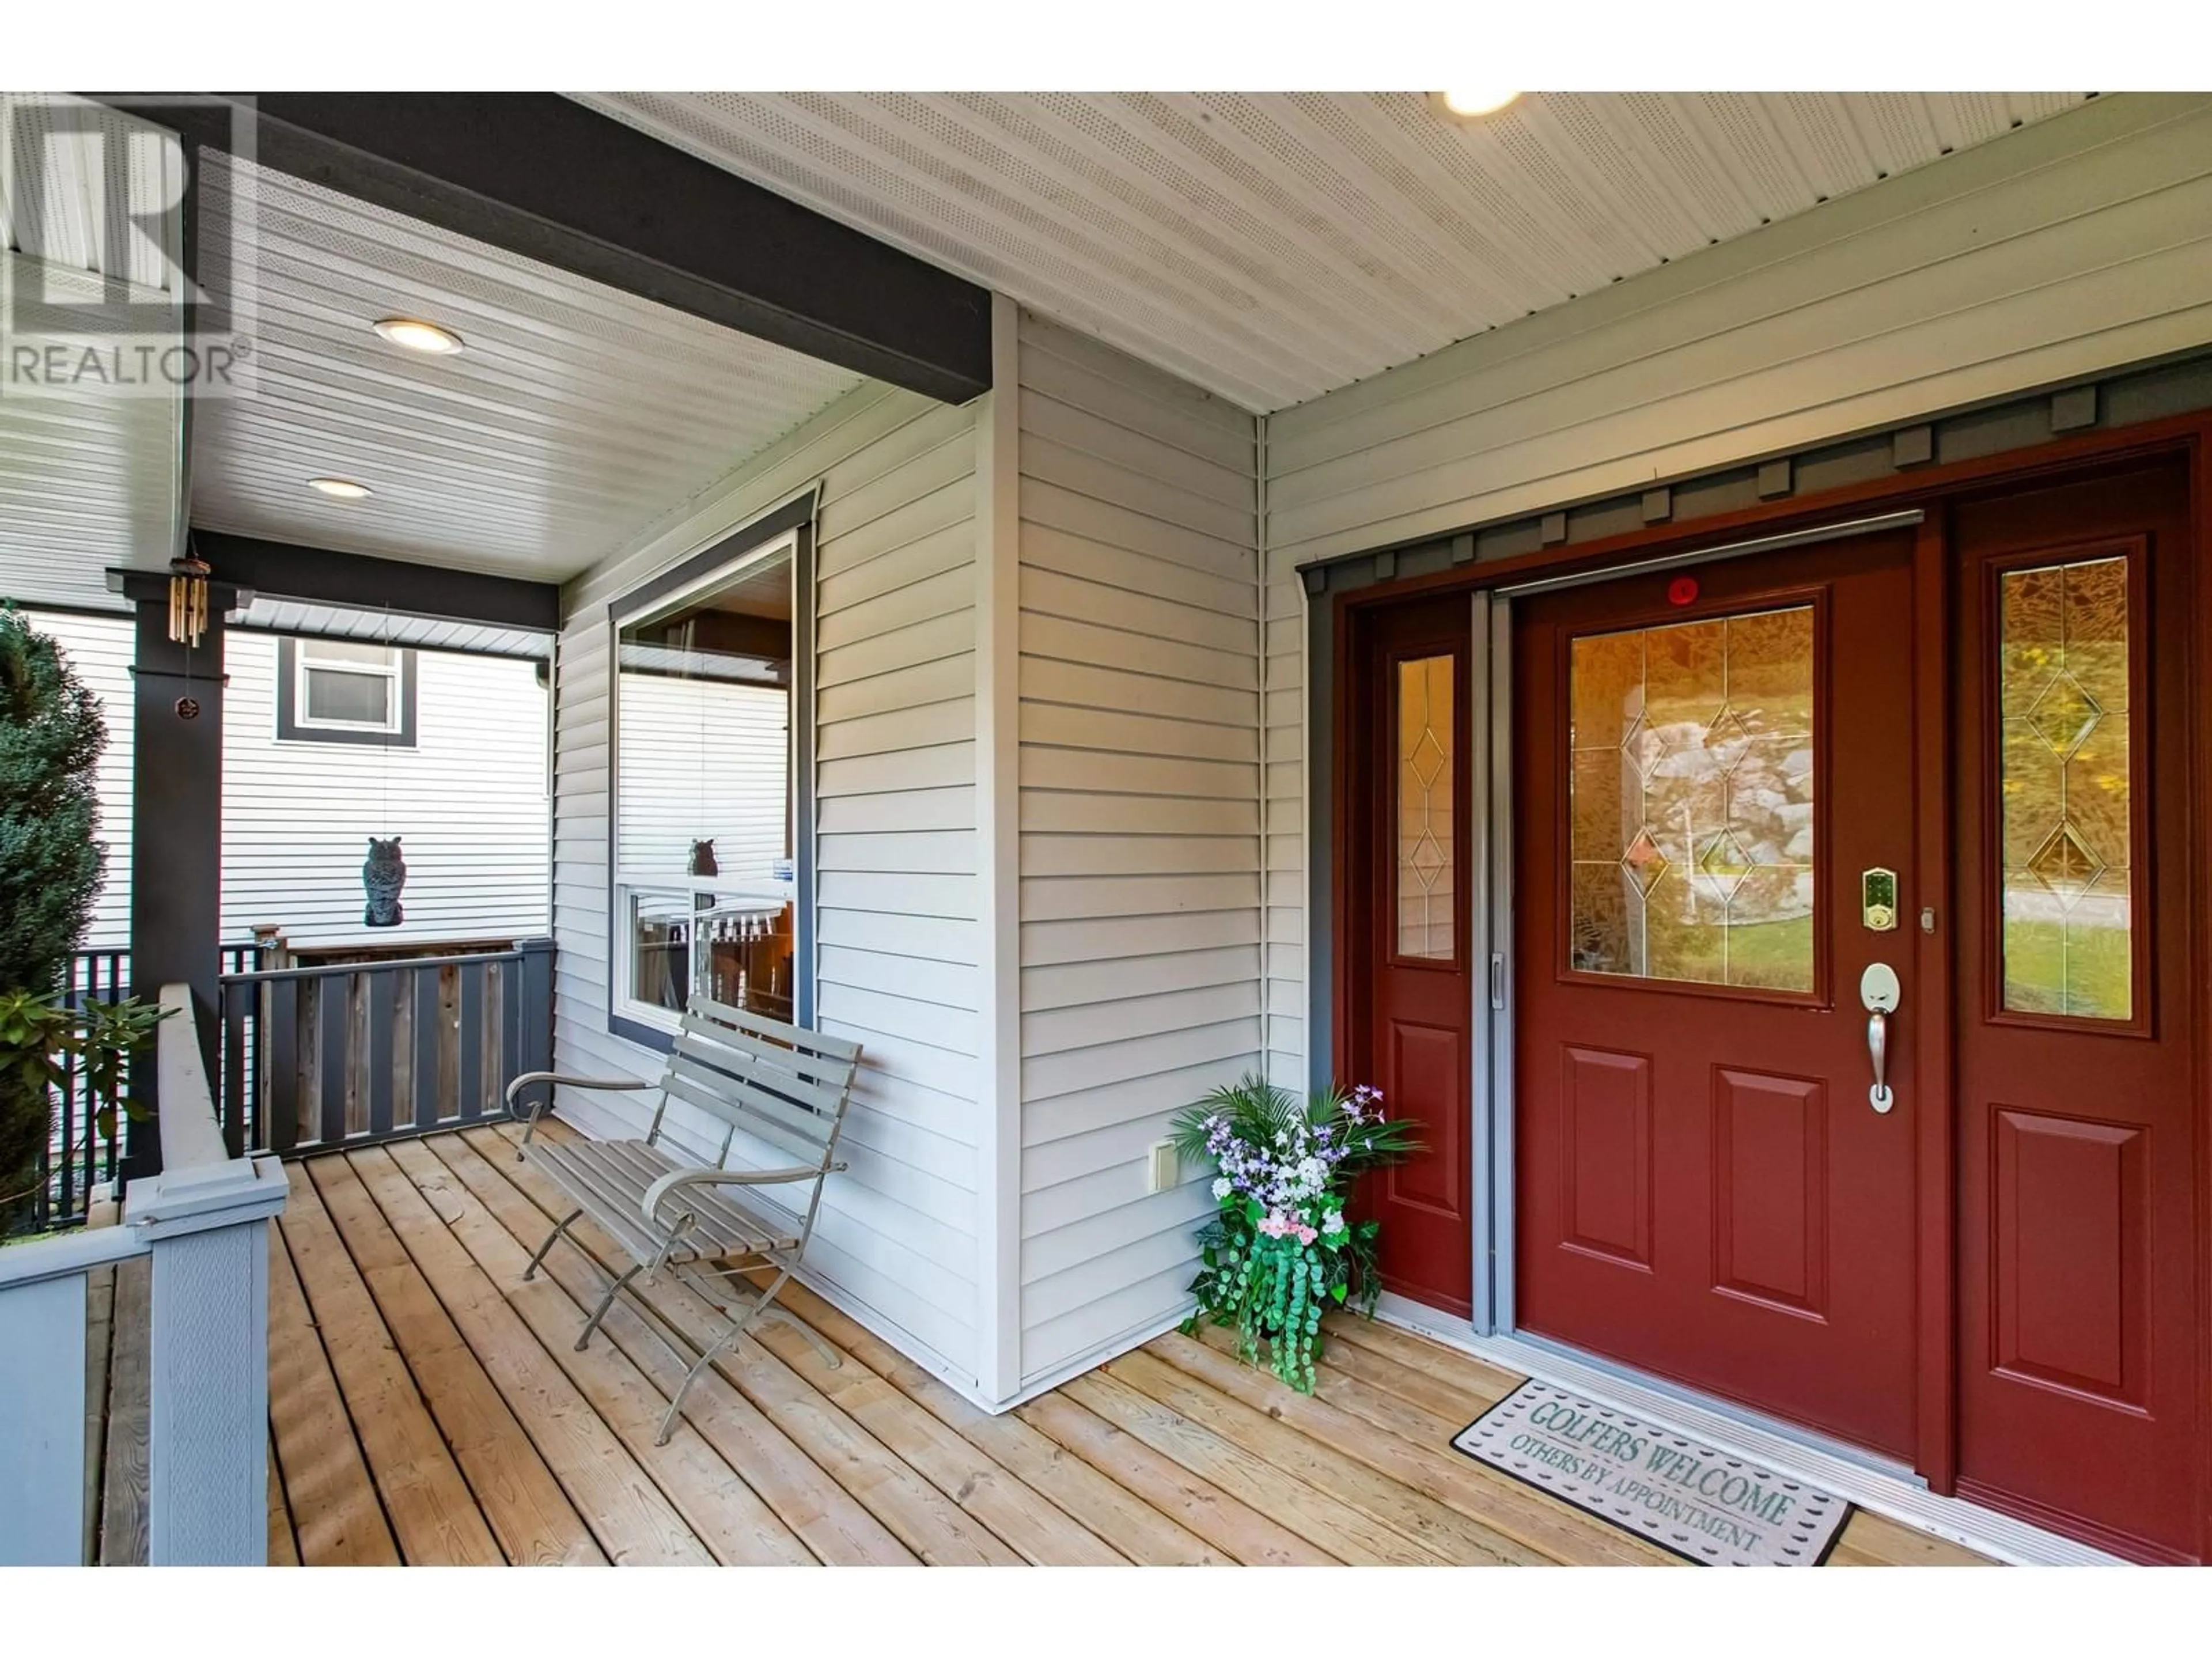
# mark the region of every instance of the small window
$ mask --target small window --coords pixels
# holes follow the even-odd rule
[[[614,617],[616,729],[613,811],[615,945],[614,1014],[619,1025],[671,1031],[693,994],[788,1022],[798,1017],[799,805],[794,600],[801,544],[796,529],[709,562],[671,591],[617,605]]]
[[[413,746],[416,740],[416,665],[414,651],[372,642],[327,638],[286,638],[280,641],[277,697],[277,737],[281,740]]]

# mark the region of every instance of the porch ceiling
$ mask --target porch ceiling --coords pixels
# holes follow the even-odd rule
[[[258,216],[254,395],[202,403],[193,430],[191,514],[195,526],[484,573],[558,581],[575,574],[860,382],[858,374],[287,175],[210,155],[205,236],[228,236],[236,189],[251,187]],[[465,349],[452,357],[418,356],[386,344],[370,325],[392,315],[426,319],[461,336]],[[366,501],[327,500],[305,485],[316,476],[340,476],[371,488]]]
[[[1423,93],[868,94],[604,93],[583,100],[710,161],[1108,340],[1258,412],[1293,404],[2079,104],[2090,94],[1533,94],[1498,116],[1464,125],[1441,115]]]
[[[26,602],[104,606],[117,603],[104,588],[103,568],[171,545],[177,518],[179,400],[173,394],[118,396],[106,386],[83,385],[39,393],[0,392],[0,596]],[[0,323],[4,331],[36,291],[100,318],[114,300],[132,307],[176,299],[169,276],[175,252],[167,221],[115,248],[106,270],[95,235],[107,189],[123,182],[120,161],[132,134],[148,132],[143,123],[117,111],[76,106],[90,129],[56,135],[51,100],[0,92],[0,299],[9,309]],[[144,214],[154,175],[143,168],[131,175],[128,210]]]

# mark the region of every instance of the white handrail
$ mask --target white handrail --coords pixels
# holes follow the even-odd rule
[[[148,1547],[151,1565],[258,1565],[266,1561],[268,1223],[283,1209],[288,1183],[276,1159],[229,1157],[206,1075],[188,987],[163,986],[156,1061],[162,1174],[131,1182],[120,1225],[0,1249],[0,1488],[12,1496],[0,1509],[0,1565],[59,1564],[81,1560],[84,1547],[85,1326],[87,1274],[97,1267],[140,1255],[151,1255]]]

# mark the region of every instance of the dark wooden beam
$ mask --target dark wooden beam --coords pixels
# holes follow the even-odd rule
[[[270,167],[892,384],[957,404],[981,394],[991,384],[988,291],[565,97],[542,93],[216,94],[214,103],[160,105],[161,94],[93,94],[172,126],[210,150],[234,147],[234,106],[252,108],[253,161]]]
[[[271,598],[501,627],[556,632],[562,623],[559,585],[482,574],[193,528],[191,542],[220,580]]]

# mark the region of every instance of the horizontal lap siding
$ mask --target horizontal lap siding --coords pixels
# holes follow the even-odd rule
[[[2212,99],[2120,94],[1268,418],[1266,435],[1269,1052],[1279,1080],[1302,1082],[1305,1066],[1304,740],[1302,563],[1524,515],[1711,468],[1743,464],[2212,342]]]
[[[872,385],[853,393],[716,488],[639,549],[592,572],[570,590],[556,723],[556,927],[560,941],[556,1042],[562,1070],[650,1077],[659,1057],[607,1033],[608,687],[605,619],[609,601],[817,481],[820,482],[815,593],[817,1024],[864,1046],[843,1146],[849,1170],[832,1182],[808,1256],[808,1277],[851,1310],[963,1386],[975,1387],[978,941],[975,842],[975,428],[973,412]],[[562,1094],[562,1110],[595,1133],[640,1133],[654,1097]],[[671,1121],[711,1152],[710,1128],[671,1110]]]
[[[1187,1299],[1196,1225],[1209,1205],[1200,1170],[1165,1194],[1146,1193],[1146,1152],[1182,1105],[1259,1064],[1261,1050],[1260,637],[1252,417],[1097,343],[1024,314],[1020,338],[1019,820],[1022,1375],[1030,1382],[1158,1324]]]
[[[276,740],[276,636],[235,629],[226,635],[221,922],[225,942],[246,940],[258,923],[279,927],[294,944],[496,939],[542,934],[549,925],[544,693],[529,661],[418,651],[416,744],[408,750]],[[84,949],[128,949],[131,856],[134,629],[128,619],[42,613],[34,617],[100,696],[110,737],[98,770],[101,838],[108,848],[106,872]],[[399,834],[408,872],[399,928],[364,928],[361,871],[369,835]]]
[[[244,940],[258,924],[279,927],[295,945],[511,939],[541,934],[546,929],[549,860],[545,755],[546,695],[528,660],[417,651],[416,742],[410,749],[276,740],[278,638],[264,633],[231,632],[226,638],[222,885],[222,938]],[[365,928],[361,871],[368,836],[399,836],[407,872],[400,927]]]

